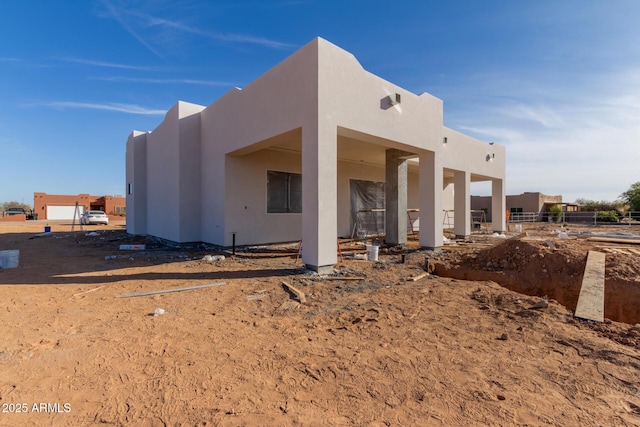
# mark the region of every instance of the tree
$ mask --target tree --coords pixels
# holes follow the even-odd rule
[[[627,203],[632,211],[640,211],[640,181],[631,185],[629,189],[620,195],[620,198]]]
[[[608,201],[597,201],[581,198],[578,199],[574,202],[580,206],[580,211],[592,212],[595,211],[616,211],[620,213],[620,215],[624,215],[627,207],[623,201],[616,201],[612,202]]]

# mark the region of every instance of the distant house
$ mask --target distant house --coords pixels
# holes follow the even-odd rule
[[[38,219],[59,220],[72,220],[76,216],[79,220],[79,216],[87,210],[100,210],[104,211],[109,215],[124,215],[126,212],[126,198],[121,196],[113,196],[109,195],[101,196],[93,196],[88,194],[70,195],[52,195],[40,192],[34,192],[34,214],[38,214]],[[78,206],[78,212],[76,212],[76,203]]]
[[[511,220],[546,221],[551,207],[557,205],[563,208],[564,211],[572,211],[577,210],[575,204],[571,204],[563,203],[561,195],[546,195],[539,192],[526,192],[519,195],[506,195],[506,209]],[[477,211],[484,211],[489,222],[493,215],[490,196],[471,196],[471,209]]]
[[[328,273],[337,261],[336,237],[352,235],[360,211],[382,212],[387,244],[401,244],[407,242],[408,209],[419,210],[419,242],[422,247],[440,247],[443,240],[443,208],[455,208],[455,234],[470,235],[470,182],[492,181],[492,211],[505,213],[505,147],[484,143],[443,126],[443,101],[428,94],[415,95],[364,70],[353,55],[318,37],[243,89],[235,88],[207,107],[178,101],[153,132],[134,131],[128,138],[126,151],[127,207],[127,231],[133,234],[150,235],[176,242],[206,242],[223,246],[302,241],[302,259],[308,268]],[[493,228],[498,231],[505,230],[505,215],[494,215]]]

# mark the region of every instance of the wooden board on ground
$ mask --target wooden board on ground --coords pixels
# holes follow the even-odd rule
[[[600,322],[604,322],[604,296],[605,274],[605,263],[606,253],[594,251],[589,251],[586,264],[581,288],[575,313],[575,317],[583,319],[596,321]]]
[[[588,241],[601,242],[615,243],[628,244],[632,244],[636,245],[640,244],[640,239],[632,239],[620,238],[598,237],[591,237],[587,238]]]

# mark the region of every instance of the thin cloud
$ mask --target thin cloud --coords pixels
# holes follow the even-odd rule
[[[58,60],[75,63],[100,67],[107,68],[124,69],[128,70],[147,71],[152,71],[157,70],[157,68],[151,67],[134,65],[115,63],[93,60],[78,58],[63,57]]]
[[[64,108],[86,109],[121,112],[124,113],[142,115],[162,115],[166,114],[166,110],[150,109],[135,104],[113,103],[92,103],[68,101],[50,101],[52,102],[36,103],[28,105],[30,106],[43,106],[53,108],[66,109]]]
[[[155,54],[162,58],[158,51],[151,46],[151,42],[146,40],[138,31],[134,30],[134,25],[129,25],[128,21],[128,17],[134,18],[135,28],[157,28],[165,30],[175,30],[184,33],[195,35],[217,41],[257,45],[270,48],[281,49],[289,49],[296,48],[296,45],[278,41],[264,37],[244,34],[230,33],[223,33],[208,31],[180,21],[161,18],[145,13],[137,11],[121,9],[117,7],[109,0],[102,0],[109,17],[115,20],[131,35],[143,45]]]
[[[231,42],[260,45],[271,48],[284,49],[295,48],[295,45],[277,41],[262,37],[241,34],[229,33],[219,33],[203,30],[196,27],[185,24],[181,22],[164,19],[145,14],[137,13],[136,16],[145,19],[149,26],[157,26],[175,29],[180,31],[205,37],[219,41]]]
[[[127,82],[138,83],[161,84],[183,84],[209,86],[221,86],[225,87],[230,86],[234,86],[234,83],[227,82],[213,81],[189,79],[171,79],[149,78],[135,78],[116,76],[111,77],[94,77],[91,79],[96,80],[114,82]]]
[[[282,49],[294,48],[296,46],[292,44],[284,43],[268,39],[261,37],[256,37],[247,35],[235,34],[212,34],[211,36],[216,39],[222,41],[228,41],[235,42],[261,45],[266,47]]]
[[[157,56],[162,59],[164,59],[160,53],[156,50],[140,35],[131,27],[121,15],[119,10],[108,0],[103,0],[102,3],[106,8],[109,15],[112,18],[126,31],[139,42],[150,51]]]

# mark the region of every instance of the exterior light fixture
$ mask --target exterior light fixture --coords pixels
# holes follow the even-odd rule
[[[443,137],[443,144],[447,144],[448,142],[448,141],[447,137]]]
[[[396,105],[401,103],[401,94],[397,93],[389,95],[389,104],[391,105]]]

